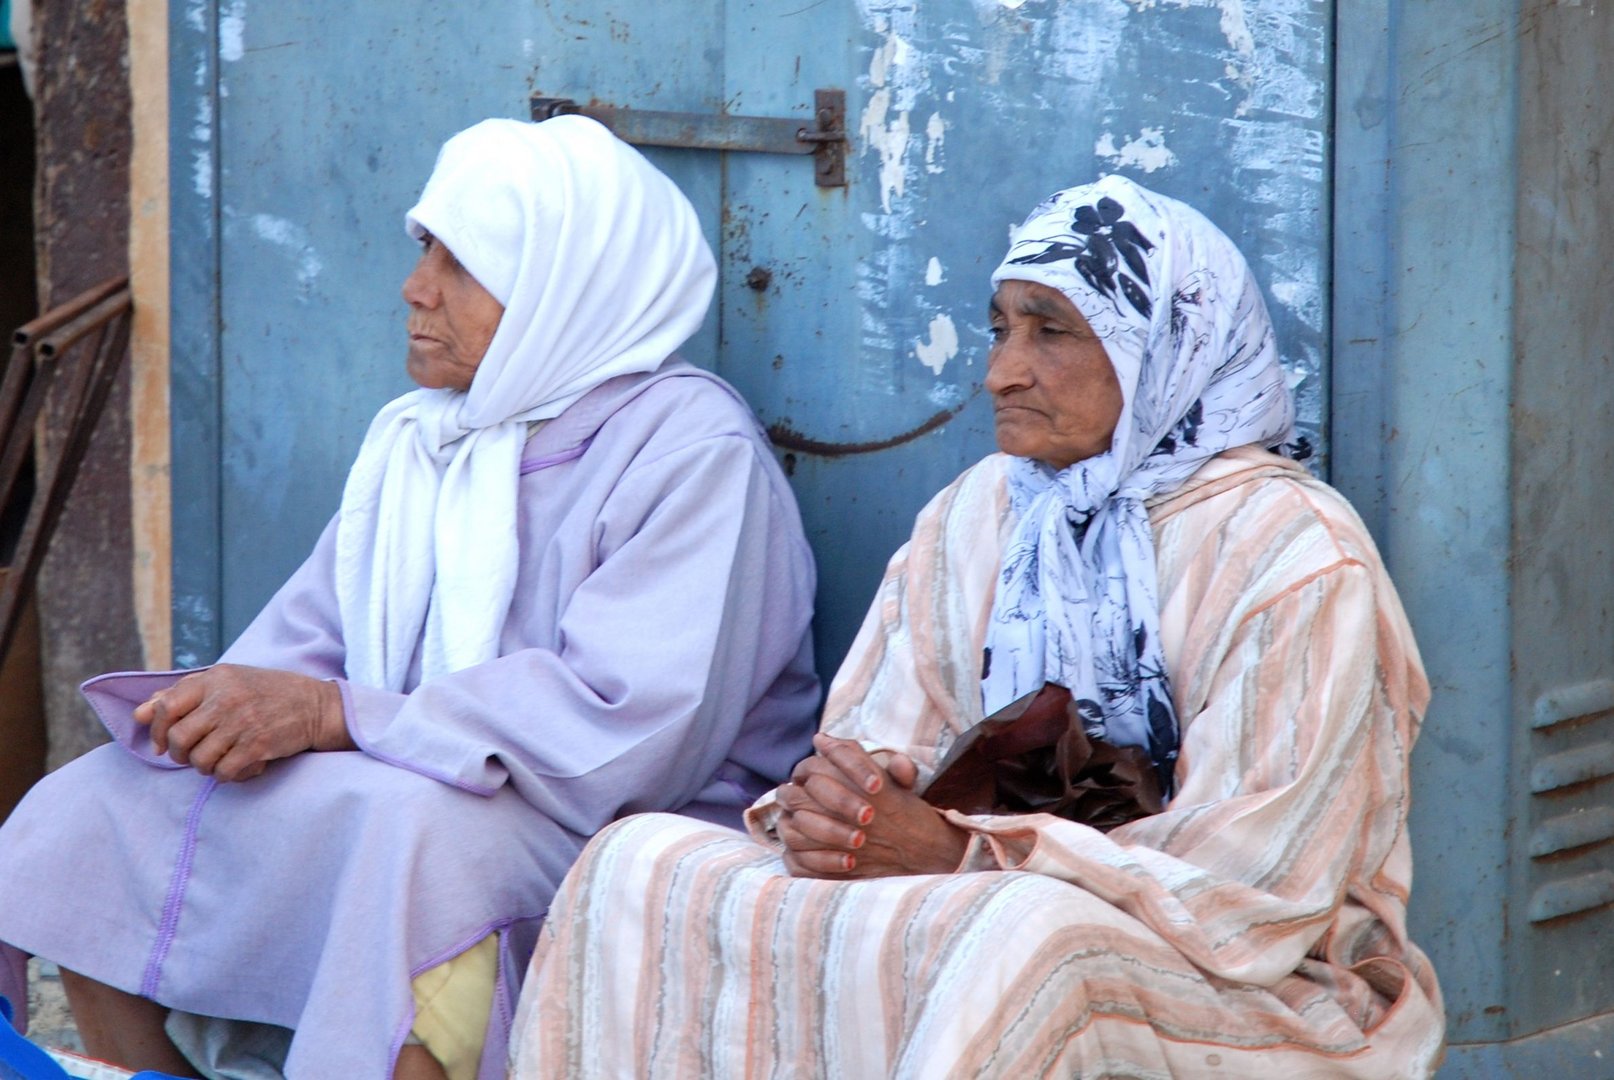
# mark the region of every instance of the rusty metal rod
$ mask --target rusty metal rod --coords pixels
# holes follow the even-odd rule
[[[54,364],[36,372],[17,411],[14,424],[6,434],[6,440],[0,447],[0,508],[8,505],[14,494],[33,445],[35,424],[60,366]]]
[[[33,373],[33,359],[31,346],[17,344],[13,348],[4,376],[0,380],[0,448],[7,443],[20,405]],[[0,507],[5,504],[0,497]]]
[[[15,331],[13,337],[13,346],[26,346],[87,310],[121,288],[128,286],[128,275],[121,275],[106,280],[38,316]]]
[[[78,431],[87,425],[92,431],[102,406],[95,403],[97,394],[108,392],[120,367],[121,355],[120,349],[126,349],[130,318],[122,317],[110,320],[102,324],[99,337],[86,365],[87,371],[82,377],[75,379],[74,391],[69,399],[73,410],[66,420],[66,430],[70,432]],[[103,380],[107,383],[108,390],[98,390]]]
[[[12,642],[50,537],[54,530],[128,346],[132,312],[126,275],[107,280],[36,318],[15,331],[11,358],[0,386],[0,507],[11,501],[33,445],[35,423],[62,364],[57,361],[38,367],[34,358],[48,342],[53,360],[97,327],[102,331],[96,348],[77,368],[65,409],[67,435],[44,481],[35,492],[10,569],[0,586],[0,659],[4,658]]]
[[[32,502],[9,573],[0,584],[0,660],[10,648],[51,537],[65,507],[73,483],[128,350],[133,312],[125,306],[116,318],[106,325],[92,361],[81,365],[73,380],[68,414],[73,418],[59,452],[47,467]]]
[[[80,315],[128,284],[127,275],[108,279],[29,321],[14,332],[12,353],[3,378],[0,382],[0,445],[4,444],[16,418],[16,412],[33,371],[33,342]]]
[[[32,437],[32,430],[55,370],[35,370],[34,353],[50,348],[48,355],[52,359],[80,337],[130,304],[126,276],[102,283],[26,324],[15,333],[12,354],[0,386],[0,508],[9,503]],[[49,335],[44,342],[36,344],[42,335]]]
[[[54,360],[79,340],[129,307],[131,303],[131,293],[126,287],[115,292],[37,341],[36,349],[41,360]]]
[[[33,441],[33,430],[56,375],[60,355],[86,335],[116,319],[131,307],[128,288],[120,288],[87,309],[76,299],[58,309],[79,312],[66,322],[56,321],[56,329],[41,340],[36,337],[31,344],[17,347],[15,352],[24,354],[0,388],[0,409],[11,412],[0,432],[0,507],[7,506],[15,493]],[[43,354],[48,350],[50,363],[36,365],[29,363],[26,354],[33,351]],[[8,391],[19,392],[25,372],[33,371],[20,402],[6,395]],[[69,416],[67,422],[70,429],[75,417]],[[81,367],[94,368],[96,361]],[[29,325],[43,323],[42,318]],[[102,291],[98,288],[87,296]]]

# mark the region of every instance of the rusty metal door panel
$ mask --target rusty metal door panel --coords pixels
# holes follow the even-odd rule
[[[1614,118],[1607,106],[1608,57],[1614,56],[1614,18],[1566,5],[1527,4],[1520,45],[1519,173],[1512,418],[1514,423],[1510,493],[1514,519],[1510,564],[1514,642],[1513,717],[1521,767],[1514,770],[1524,789],[1515,793],[1513,902],[1509,909],[1524,978],[1512,1003],[1514,1031],[1537,1031],[1614,1010],[1614,986],[1607,955],[1614,938],[1614,553],[1608,541],[1614,525],[1608,485],[1614,469],[1614,311],[1607,301],[1614,284],[1614,187],[1603,179],[1604,160],[1614,156]],[[1614,1016],[1608,1017],[1599,1048],[1604,1075],[1614,1074]]]
[[[1409,914],[1411,936],[1430,954],[1442,983],[1452,1043],[1491,1042],[1509,1037],[1510,985],[1508,842],[1513,814],[1508,795],[1514,784],[1506,701],[1510,693],[1506,407],[1509,390],[1506,304],[1475,304],[1474,297],[1505,290],[1509,260],[1509,216],[1501,210],[1488,233],[1462,223],[1477,199],[1505,208],[1511,200],[1511,119],[1502,109],[1466,109],[1512,79],[1507,0],[1484,0],[1456,9],[1371,0],[1340,30],[1336,143],[1341,214],[1336,218],[1335,482],[1362,512],[1394,575],[1429,673],[1434,696],[1413,760],[1414,899]],[[1423,91],[1404,93],[1409,80]]]
[[[1335,397],[1335,480],[1363,511],[1395,575],[1435,690],[1414,761],[1412,820],[1416,867],[1410,931],[1433,959],[1446,997],[1449,1049],[1442,1080],[1546,1076],[1599,1079],[1613,1075],[1614,983],[1608,976],[1607,946],[1614,929],[1614,590],[1607,478],[1614,463],[1609,304],[1614,195],[1599,175],[1614,134],[1599,76],[1614,48],[1614,22],[1593,6],[1517,0],[1476,0],[1459,6],[1364,0],[1342,21],[1338,54]]]

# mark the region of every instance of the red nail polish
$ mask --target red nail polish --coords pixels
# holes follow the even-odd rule
[[[848,871],[852,870],[856,866],[856,861],[854,857],[850,855],[843,856],[843,870]]]
[[[872,807],[866,806],[860,813],[858,819],[858,824],[862,826],[866,826],[870,824],[874,817],[874,811]]]

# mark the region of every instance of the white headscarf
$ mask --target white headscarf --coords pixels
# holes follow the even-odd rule
[[[1017,458],[1009,471],[1010,502],[1018,520],[1002,566],[988,630],[983,699],[988,714],[1051,681],[1070,689],[1093,737],[1148,749],[1169,795],[1180,735],[1160,645],[1155,548],[1144,500],[1176,489],[1216,453],[1251,443],[1304,454],[1293,442],[1294,412],[1264,301],[1247,264],[1232,242],[1196,210],[1120,177],[1108,176],[1095,183],[1058,192],[1037,207],[1015,233],[1009,251],[991,281],[1027,280],[1057,288],[1069,298],[1100,337],[1118,378],[1124,402],[1110,450],[1058,471],[1033,459]]]
[[[417,238],[429,230],[506,309],[468,391],[416,389],[386,405],[373,421],[344,489],[336,540],[336,583],[350,679],[361,684],[401,691],[418,646],[423,680],[494,659],[512,598],[518,563],[516,498],[520,460],[530,421],[553,417],[597,385],[620,374],[653,371],[700,327],[712,297],[716,266],[690,202],[665,175],[593,120],[568,115],[539,124],[493,119],[458,133],[445,144],[419,202],[406,216],[406,229]]]

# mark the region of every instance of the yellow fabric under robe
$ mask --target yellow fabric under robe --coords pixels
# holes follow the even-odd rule
[[[470,949],[419,975],[412,982],[416,1013],[411,1035],[443,1066],[449,1080],[475,1080],[493,1000],[498,964],[498,936],[492,933]]]

